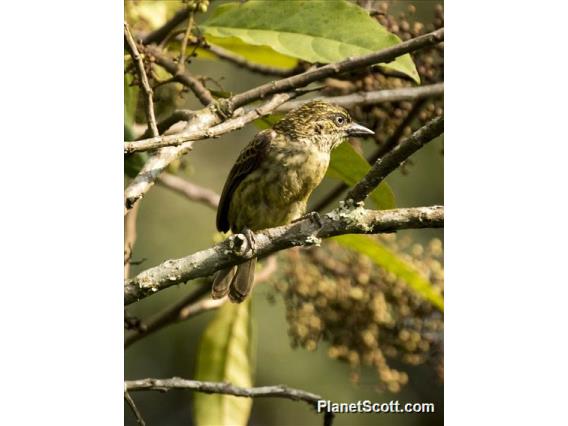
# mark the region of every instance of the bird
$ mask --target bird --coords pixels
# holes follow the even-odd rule
[[[255,231],[291,223],[304,216],[309,196],[321,182],[329,166],[331,151],[351,136],[369,136],[375,132],[355,122],[345,108],[320,100],[312,100],[290,111],[271,128],[260,131],[240,153],[225,182],[217,211],[216,222],[217,229],[221,232],[243,233],[252,247],[254,243],[249,237]],[[256,263],[256,256],[243,263],[220,270],[214,277],[211,294],[215,300],[227,296],[232,302],[241,303],[251,291]]]

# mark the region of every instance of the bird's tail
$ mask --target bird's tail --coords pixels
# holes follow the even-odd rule
[[[228,294],[230,284],[234,277],[237,269],[236,265],[231,267],[218,271],[214,279],[212,287],[212,292],[211,294],[213,299],[218,299],[222,298]]]
[[[256,257],[239,265],[230,267],[223,270],[219,271],[215,277],[212,288],[212,299],[218,299],[228,295],[230,300],[235,303],[241,303],[251,291],[254,278],[254,274],[256,263]]]

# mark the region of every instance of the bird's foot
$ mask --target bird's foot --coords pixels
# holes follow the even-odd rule
[[[250,251],[254,256],[256,252],[256,243],[254,234],[249,228],[244,228],[241,232],[231,237],[229,245],[230,250],[234,253],[239,256],[245,256]]]
[[[242,232],[246,239],[247,240],[248,248],[252,253],[254,255],[256,252],[256,243],[254,234],[250,229],[246,228],[244,228]]]

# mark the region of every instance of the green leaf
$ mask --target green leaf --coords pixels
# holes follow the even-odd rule
[[[327,63],[339,61],[351,56],[365,55],[400,43],[400,38],[389,32],[358,6],[345,0],[329,0],[323,1],[303,0],[293,1],[271,0],[250,0],[244,3],[236,2],[222,4],[216,8],[213,14],[200,26],[208,37],[236,37],[248,44],[258,46],[269,46],[279,53],[311,62]],[[420,79],[410,55],[406,54],[383,66],[404,73],[419,83]]]
[[[198,350],[195,379],[204,381],[227,382],[235,386],[252,387],[251,347],[252,347],[251,299],[249,298],[241,304],[226,303],[218,310],[215,317],[207,327],[201,339]],[[194,393],[194,421],[199,426],[210,426],[225,425],[238,426],[247,424],[252,405],[252,399],[218,394],[212,394]]]
[[[365,158],[355,151],[353,147],[348,143],[344,143],[332,151],[330,165],[328,169],[327,176],[333,178],[340,179],[348,185],[353,186],[358,182],[367,174],[371,167]],[[389,185],[384,181],[370,193],[370,198],[378,209],[391,209],[396,207],[395,197],[393,192]]]
[[[262,130],[269,128],[270,128],[279,121],[283,118],[284,114],[278,113],[274,113],[276,114],[272,114],[265,116],[261,117],[257,119],[253,122],[256,127]]]
[[[395,252],[385,246],[375,239],[365,235],[344,235],[332,238],[343,246],[354,250],[369,257],[374,263],[397,276],[403,280],[417,293],[430,302],[443,312],[444,306],[443,297],[427,278],[409,262],[403,259]]]
[[[264,65],[285,69],[290,69],[295,67],[299,61],[296,58],[279,53],[275,50],[268,46],[255,46],[246,43],[236,37],[215,37],[207,34],[206,39],[209,44],[218,46],[237,54],[254,63]],[[217,57],[206,49],[196,49],[198,57],[209,59],[216,59]]]

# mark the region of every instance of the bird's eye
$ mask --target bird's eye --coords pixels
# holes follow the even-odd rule
[[[344,125],[346,120],[345,117],[341,116],[336,116],[335,120],[336,124],[340,126]]]

